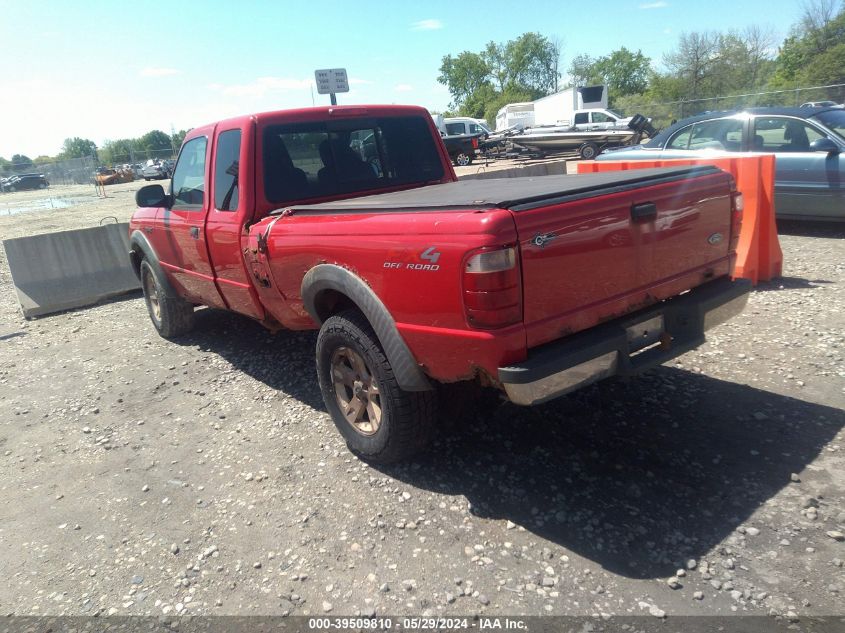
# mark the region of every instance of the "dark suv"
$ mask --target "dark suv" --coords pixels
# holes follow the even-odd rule
[[[11,192],[18,191],[38,189],[44,189],[48,187],[49,183],[43,175],[35,174],[21,174],[12,177],[2,184],[2,190]]]

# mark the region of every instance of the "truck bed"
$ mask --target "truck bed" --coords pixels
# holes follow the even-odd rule
[[[322,212],[369,212],[432,211],[500,208],[518,211],[650,186],[718,172],[717,168],[710,166],[687,166],[667,168],[640,169],[623,172],[605,172],[574,175],[468,180],[422,187],[396,192],[359,197],[314,204],[297,204],[290,207],[295,210]]]
[[[425,247],[443,248],[459,234],[446,226],[453,215],[456,227],[474,212],[509,213],[517,236],[525,341],[530,349],[640,309],[729,274],[731,261],[731,205],[729,175],[712,166],[686,166],[561,176],[469,180],[308,205],[291,205],[295,216],[383,216],[412,213],[423,217],[415,218],[414,235],[424,234],[428,215],[440,227],[426,238]],[[402,242],[382,234],[378,236],[392,245],[383,247],[385,252]]]

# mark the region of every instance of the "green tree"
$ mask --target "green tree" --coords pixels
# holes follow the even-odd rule
[[[557,71],[560,48],[551,41],[538,33],[525,33],[516,39],[508,42],[504,46],[504,64],[506,81],[501,86],[501,90],[511,87],[515,89],[532,92],[536,94],[535,98],[549,94],[555,89],[559,75]]]
[[[186,136],[189,130],[181,130],[176,132],[171,135],[171,139],[172,147],[178,151],[184,141],[185,136]]]
[[[143,150],[147,153],[148,157],[161,157],[168,151],[172,151],[171,139],[170,136],[160,130],[152,130],[139,138],[138,143]]]
[[[593,75],[601,79],[601,83],[607,84],[611,105],[615,98],[644,92],[648,84],[648,79],[651,69],[651,60],[639,50],[633,52],[622,46],[608,55],[600,58],[593,64]]]
[[[37,166],[41,166],[53,163],[56,159],[52,157],[45,155],[41,155],[33,159],[33,164]]]
[[[515,39],[504,43],[489,42],[483,51],[476,53],[465,51],[456,56],[446,55],[442,59],[438,81],[448,87],[452,99],[451,108],[464,115],[490,118],[490,113],[496,103],[506,103],[504,95],[520,95],[523,100],[532,100],[554,91],[558,87],[561,44],[559,40],[551,40],[537,33],[526,33]]]
[[[683,82],[686,95],[689,99],[696,99],[702,96],[708,96],[707,84],[711,77],[714,66],[717,60],[720,42],[720,37],[718,33],[708,32],[681,33],[677,49],[664,56],[664,62],[670,72]]]
[[[0,157],[0,173],[6,174],[11,173],[12,169],[12,162],[2,157]]]
[[[140,144],[138,139],[118,139],[105,141],[102,148],[98,152],[99,161],[107,165],[113,165],[122,163],[133,162],[140,159],[140,155],[135,156],[142,153],[138,151]]]
[[[88,139],[83,139],[79,137],[74,137],[65,139],[59,157],[61,159],[68,159],[92,156],[96,156],[97,148],[95,143]]]
[[[33,163],[31,159],[25,155],[19,154],[15,154],[11,157],[12,169],[14,172],[21,173],[25,172],[33,168]]]
[[[781,47],[775,64],[776,68],[772,82],[772,87],[787,88],[818,84],[845,83],[845,68],[842,64],[842,47],[845,43],[845,4],[835,13],[833,3],[825,0],[817,0],[805,6],[805,12],[799,24],[785,40]]]
[[[438,78],[439,82],[447,86],[452,98],[452,107],[459,107],[478,90],[483,86],[492,86],[490,79],[491,70],[483,56],[479,54],[465,51],[454,57],[447,55],[443,57]]]
[[[582,54],[574,57],[571,62],[568,71],[574,85],[577,86],[586,86],[594,83],[598,83],[594,68],[597,60],[586,54]]]

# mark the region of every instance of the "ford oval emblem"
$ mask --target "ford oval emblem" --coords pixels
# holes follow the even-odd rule
[[[709,244],[714,245],[715,245],[721,242],[724,236],[720,233],[713,233],[715,234],[710,235],[707,240]]]

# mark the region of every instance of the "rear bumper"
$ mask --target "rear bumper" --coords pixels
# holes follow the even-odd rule
[[[751,286],[748,280],[719,279],[700,286],[683,295],[613,321],[531,350],[526,361],[517,365],[499,368],[498,375],[510,400],[516,404],[527,405],[538,404],[565,394],[600,379],[615,375],[630,376],[654,367],[697,347],[705,340],[704,332],[741,312],[747,301]]]

